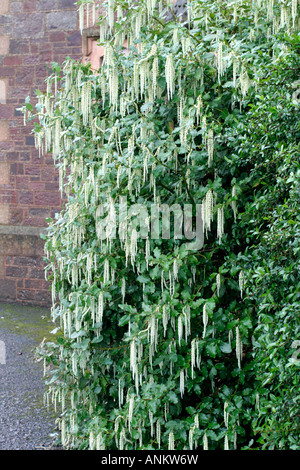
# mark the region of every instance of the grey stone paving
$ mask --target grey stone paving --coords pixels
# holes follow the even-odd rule
[[[44,390],[43,375],[43,365],[34,361],[34,349],[40,342],[44,333],[50,332],[54,326],[49,320],[49,315],[48,311],[35,308],[5,305],[0,303],[0,341],[5,344],[5,364],[0,364],[0,450],[28,450],[53,449],[57,440],[54,414],[44,406],[43,399]]]

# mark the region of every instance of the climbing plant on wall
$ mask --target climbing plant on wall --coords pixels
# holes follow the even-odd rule
[[[98,71],[68,58],[62,67],[53,63],[53,73],[47,78],[47,92],[38,92],[36,111],[28,99],[25,110],[38,119],[35,125],[36,144],[41,154],[51,151],[60,175],[60,189],[67,196],[63,209],[49,225],[45,243],[48,277],[52,287],[52,317],[60,333],[56,342],[40,345],[40,355],[45,359],[45,373],[48,386],[46,399],[62,407],[59,422],[64,447],[84,449],[229,449],[244,448],[253,437],[251,423],[255,409],[256,394],[252,367],[252,332],[256,321],[247,294],[247,283],[242,263],[234,255],[239,249],[233,230],[245,201],[234,170],[227,130],[238,126],[255,96],[257,72],[262,64],[273,63],[288,51],[280,36],[298,30],[297,2],[267,0],[226,2],[206,0],[188,2],[183,15],[177,17],[169,1],[110,1],[102,3],[106,13],[99,17],[95,7],[88,20],[99,24],[100,42],[105,48],[103,65]],[[82,30],[90,2],[80,1],[78,5]],[[158,212],[174,214],[175,222],[167,218],[159,223]]]

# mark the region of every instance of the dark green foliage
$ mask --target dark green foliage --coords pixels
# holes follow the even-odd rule
[[[289,40],[291,44],[291,52],[287,57],[261,70],[259,92],[236,136],[235,171],[237,175],[247,171],[247,176],[242,184],[246,203],[244,214],[240,214],[240,223],[235,235],[239,238],[246,234],[247,248],[238,254],[248,272],[247,287],[247,296],[253,307],[256,319],[256,327],[254,333],[254,368],[259,398],[259,415],[254,421],[254,428],[260,435],[258,440],[263,449],[299,449],[300,437],[299,389],[300,382],[299,367],[300,363],[297,352],[299,341],[300,295],[299,258],[300,216],[299,210],[300,196],[300,118],[300,103],[297,98],[298,80],[300,70],[299,43],[296,37]]]

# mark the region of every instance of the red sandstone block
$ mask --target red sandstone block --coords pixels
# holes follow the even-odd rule
[[[30,44],[30,52],[34,54],[38,54],[39,50],[39,48],[37,44]]]
[[[40,45],[48,43],[49,41],[47,34],[46,35],[44,31],[43,33],[44,33],[42,37],[37,38],[31,37],[31,41],[29,42]],[[52,4],[53,4],[53,0],[52,0]]]
[[[25,280],[25,288],[27,289],[42,290],[46,290],[49,286],[48,282],[44,279],[44,280],[37,279],[31,280],[26,279],[28,280]]]
[[[11,77],[14,76],[15,72],[15,71],[14,67],[6,66],[1,66],[0,69],[0,74],[1,78],[7,77]]]
[[[22,85],[26,84],[28,85],[32,85],[34,82],[34,75],[32,67],[28,66],[21,66],[17,68],[16,79],[16,83],[22,83]]]
[[[48,181],[46,182],[53,181],[54,181],[56,171],[54,165],[51,169],[51,167],[42,167],[41,172],[41,177],[42,181]],[[52,162],[53,164],[53,161]]]
[[[60,31],[61,32],[50,33],[49,38],[51,42],[65,42],[66,38],[66,34],[64,32]]]
[[[74,8],[74,1],[72,0],[58,0],[58,9],[68,9],[73,10]]]
[[[70,56],[75,59],[79,59],[82,55],[82,48],[80,47],[73,47],[71,48],[71,52]]]
[[[25,151],[21,152],[20,153],[20,160],[23,161],[29,161],[30,159],[30,154],[27,152],[23,152]]]
[[[43,191],[45,188],[45,183],[38,181],[34,181],[30,183],[30,189],[33,191],[40,190],[38,191]]]
[[[11,161],[14,162],[19,160],[19,153],[17,152],[7,152],[6,155],[7,161]]]
[[[30,181],[32,182],[36,182],[40,181],[40,177],[38,176],[30,176]]]
[[[50,32],[54,30],[65,31],[75,31],[77,24],[77,13],[73,6],[71,11],[64,11],[63,13],[58,11],[53,11],[46,14],[46,30]]]
[[[19,152],[13,151],[14,152],[10,151],[11,152],[7,152],[6,155],[8,161],[14,162],[19,160]]]
[[[12,66],[18,66],[22,65],[23,61],[23,57],[21,56],[8,56],[3,59],[3,65]]]
[[[44,29],[44,15],[41,13],[32,12],[29,14],[24,14],[21,10],[19,14],[14,14],[13,21],[14,19],[14,30],[19,38],[23,39],[28,38],[32,39],[33,38],[43,39]]]
[[[12,0],[14,1],[10,1],[9,10],[10,14],[19,13],[21,9],[21,5],[20,1],[16,1]]]
[[[29,211],[29,216],[33,218],[33,217],[37,217],[44,218],[49,217],[49,210],[45,208],[30,208]]]
[[[23,55],[28,53],[29,51],[29,40],[11,39],[10,38],[9,46],[9,50],[10,54],[21,54]]]
[[[24,57],[24,65],[38,65],[40,63],[39,56],[37,55],[29,55]]]
[[[22,225],[23,217],[23,209],[21,208],[10,207],[9,222],[12,225]]]
[[[25,175],[35,176],[39,176],[40,174],[40,168],[39,166],[27,165],[26,164],[25,171]]]
[[[70,50],[70,48],[66,46],[64,47],[63,48],[61,43],[53,43],[54,53],[57,54],[61,55],[65,55],[65,57],[69,54]]]
[[[1,198],[1,202],[5,204],[16,204],[17,200],[17,196],[16,191],[7,190],[3,190],[0,192]]]
[[[42,269],[34,268],[30,268],[29,273],[29,278],[32,279],[44,279],[45,277],[44,270]]]
[[[15,179],[15,189],[20,191],[21,190],[29,190],[29,186],[28,179],[27,177],[20,176],[16,176]]]
[[[39,58],[40,62],[44,63],[48,63],[53,61],[53,58],[54,56],[52,51],[48,52],[43,52],[39,54]],[[59,46],[61,47],[61,43]]]
[[[35,82],[36,88],[40,90],[40,91],[44,91],[45,87],[45,79],[40,78],[36,78]]]
[[[36,7],[36,1],[34,0],[26,0],[23,4],[23,11],[26,12],[35,12],[37,8]]]
[[[40,48],[39,52],[40,54],[44,52],[51,52],[53,48],[51,42],[47,41],[46,43],[40,44]]]
[[[39,267],[43,267],[44,263],[42,257],[33,257],[19,256],[15,256],[14,259],[14,265],[18,266]]]
[[[45,78],[48,74],[47,68],[45,64],[44,64],[36,67],[36,76],[37,78],[41,78],[45,79]]]
[[[40,177],[38,176],[30,176],[30,181],[37,181],[35,182],[40,181]]]
[[[53,0],[40,0],[38,4],[38,10],[43,11],[51,11],[53,8]]]
[[[16,163],[14,163],[10,165],[10,174],[13,175],[17,175],[18,171],[18,164]]]
[[[17,288],[17,300],[24,302],[28,301],[30,302],[35,300],[36,299],[36,295],[34,290],[22,289]]]
[[[3,142],[5,141],[0,141],[0,151],[3,150],[9,151],[12,147],[13,143],[9,141],[7,142],[8,141]]]
[[[73,31],[75,32],[71,32],[68,36],[68,46],[81,46],[82,44],[82,37],[79,31]],[[80,53],[82,54],[82,48]]]
[[[19,83],[17,87],[10,88],[10,97],[14,99],[18,99],[23,100],[19,102],[23,104],[24,104],[24,96],[26,97],[28,94],[28,87],[24,87],[23,88],[22,83]]]
[[[23,224],[27,226],[44,227],[46,226],[46,223],[44,218],[38,218],[28,217],[26,218],[25,216]]]
[[[0,297],[1,301],[12,301],[16,299],[16,283],[15,279],[0,279]]]
[[[41,166],[44,162],[44,157],[41,155],[40,157],[37,150],[37,153],[34,148],[33,150],[32,148],[31,153],[31,161],[35,166],[39,166],[40,169],[41,167]]]
[[[6,269],[6,276],[9,277],[23,278],[27,277],[28,273],[28,271],[27,267],[23,267],[7,266]]]
[[[9,119],[13,118],[14,113],[14,109],[12,105],[4,104],[0,104],[0,115],[1,119]]]
[[[46,183],[45,185],[45,189],[50,191],[57,191],[59,190],[59,186],[58,183],[54,182],[52,183]]]
[[[20,195],[19,200],[20,204],[25,205],[29,205],[33,204],[33,198],[34,200],[33,193],[34,192],[28,191],[22,191],[24,192],[20,192]]]
[[[12,141],[15,142],[18,140],[20,141],[21,138],[23,134],[22,129],[19,127],[12,127],[12,122],[9,123],[11,124],[10,131],[10,136]]]
[[[36,192],[35,194],[34,201],[35,205],[44,205],[45,207],[54,206],[59,206],[60,204],[60,195],[57,193],[50,192],[44,191],[46,192]]]

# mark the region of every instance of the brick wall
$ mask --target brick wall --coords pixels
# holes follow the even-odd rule
[[[34,227],[10,227],[8,231],[3,225],[0,229],[0,287],[1,301],[8,302],[15,302],[28,303],[34,305],[50,305],[50,297],[48,285],[44,278],[43,247],[43,243],[39,236],[40,230]]]
[[[51,155],[39,158],[35,147],[30,125],[23,126],[23,117],[17,109],[21,106],[28,95],[34,97],[34,90],[46,88],[44,81],[48,74],[47,67],[53,61],[62,63],[67,55],[77,59],[82,59],[82,43],[74,0],[0,0],[0,301],[29,303],[39,305],[50,305],[50,296],[48,286],[44,279],[42,255],[43,245],[39,235],[45,225],[45,219],[59,211],[61,203],[58,187],[58,178]]]

